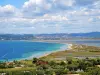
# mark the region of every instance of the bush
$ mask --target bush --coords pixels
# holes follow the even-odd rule
[[[38,75],[44,75],[46,73],[42,70],[37,70],[36,73]]]

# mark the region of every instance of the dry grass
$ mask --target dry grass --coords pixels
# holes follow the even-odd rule
[[[81,57],[79,58],[84,57],[91,57],[95,58],[96,57],[100,57],[100,48],[98,47],[89,46],[81,45],[73,45],[71,50],[67,50],[63,51],[55,52],[41,58],[44,59],[50,59],[48,60],[53,59],[51,60],[58,59],[63,59],[61,60],[71,57]]]

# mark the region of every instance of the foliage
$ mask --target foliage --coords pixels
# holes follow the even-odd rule
[[[53,61],[54,60],[50,61],[45,60],[34,58],[32,59],[34,60],[28,60],[18,61],[14,61],[10,63],[8,62],[9,63],[1,62],[0,65],[0,74],[6,73],[4,74],[9,75],[59,75],[70,74],[74,74],[81,73],[83,75],[100,75],[100,68],[96,67],[96,65],[100,65],[100,60],[99,58],[95,59],[88,59],[90,58],[82,59],[68,59],[65,61],[62,60],[58,61],[55,60]],[[26,65],[23,67],[21,67],[21,65]],[[16,68],[17,67],[19,68]]]

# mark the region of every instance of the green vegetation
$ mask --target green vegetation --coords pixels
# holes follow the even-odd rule
[[[39,58],[34,58],[31,60],[25,60],[9,62],[0,62],[0,75],[68,75],[72,74],[83,75],[100,75],[100,58],[96,58],[98,57],[97,56],[99,57],[100,54],[99,49],[98,47],[86,46],[82,45],[78,46],[79,45],[73,45],[71,50],[61,51],[49,54],[49,55]]]
[[[100,52],[100,47],[91,46],[83,45],[72,45],[71,49],[72,47],[72,51],[81,51],[94,52]]]
[[[88,75],[100,75],[100,69],[99,67],[100,63],[100,59],[98,58],[92,59],[88,58],[84,59],[78,59],[72,58],[74,59],[59,60],[51,60],[49,61],[45,59],[43,60],[39,58],[40,59],[34,58],[32,59],[34,60],[30,60],[16,61],[11,62],[14,64],[13,67],[4,67],[8,65],[7,63],[0,63],[0,69],[1,67],[0,72],[0,74],[11,75],[62,75],[73,74]],[[26,66],[22,67],[24,66],[20,66],[24,64]],[[3,66],[1,65],[4,64]]]
[[[42,57],[42,59],[56,60],[65,60],[67,56],[68,60],[70,58],[74,58],[83,59],[88,57],[92,58],[96,58],[100,57],[100,47],[89,46],[83,45],[72,45],[71,49],[69,50],[61,51],[49,54],[49,55]]]

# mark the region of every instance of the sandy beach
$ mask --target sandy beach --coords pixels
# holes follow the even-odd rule
[[[68,47],[66,45],[66,48],[58,50],[55,51],[55,50],[52,52],[46,53],[41,56],[37,57],[40,58],[45,57],[53,53],[56,53],[60,51],[64,51],[72,49],[73,44],[68,44],[67,43]]]

